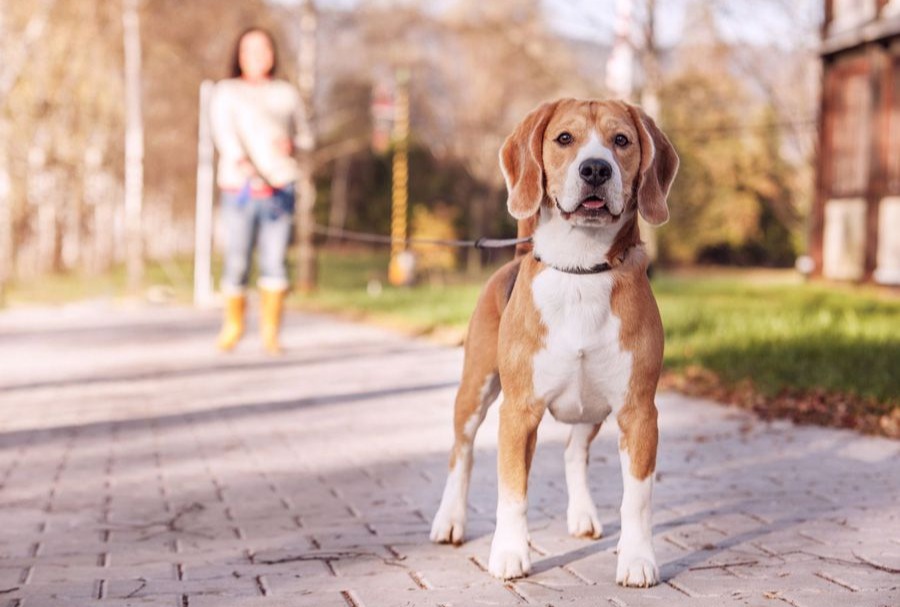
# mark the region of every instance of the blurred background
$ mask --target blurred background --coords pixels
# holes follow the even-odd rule
[[[270,28],[279,42],[279,76],[297,84],[305,98],[316,147],[302,159],[309,187],[299,206],[294,307],[351,313],[458,343],[484,276],[513,253],[412,244],[416,268],[403,288],[388,284],[389,248],[360,239],[357,233],[447,239],[515,236],[496,155],[506,134],[538,102],[560,96],[625,98],[642,105],[660,122],[681,155],[681,169],[670,198],[671,221],[645,236],[656,256],[655,282],[668,332],[667,360],[673,385],[756,406],[759,395],[832,422],[893,434],[900,425],[897,376],[900,252],[900,0],[457,0],[423,1],[357,0],[0,0],[0,289],[6,306],[128,295],[159,301],[213,303],[222,242],[217,228],[202,83],[227,77],[236,35],[251,23]]]

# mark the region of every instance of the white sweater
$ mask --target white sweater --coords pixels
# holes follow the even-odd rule
[[[221,189],[240,189],[247,183],[247,172],[239,166],[243,159],[249,160],[259,176],[253,186],[281,187],[295,181],[299,174],[299,167],[293,155],[285,155],[278,143],[287,140],[293,142],[295,148],[306,149],[311,139],[307,132],[300,132],[306,125],[299,93],[295,87],[283,80],[270,80],[259,82],[250,82],[236,78],[219,81],[214,90],[211,105],[211,120],[214,139],[219,153],[217,183]]]

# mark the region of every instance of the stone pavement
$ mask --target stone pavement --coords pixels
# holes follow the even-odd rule
[[[763,605],[880,607],[900,605],[900,443],[839,431],[760,422],[744,412],[671,394],[660,394],[661,446],[654,514],[654,538],[664,583],[650,590],[624,589],[613,584],[621,482],[613,428],[605,427],[592,449],[590,476],[606,536],[596,542],[567,537],[562,449],[566,428],[548,418],[543,425],[531,481],[530,506],[534,574],[514,583],[501,583],[485,573],[495,504],[496,411],[491,412],[477,443],[468,542],[457,548],[428,543],[429,522],[440,497],[451,438],[452,401],[461,363],[461,350],[413,340],[375,328],[308,315],[290,315],[285,341],[293,348],[279,360],[265,358],[252,333],[235,354],[222,357],[211,350],[217,315],[172,308],[115,308],[103,303],[0,313],[0,607],[165,605],[170,607],[291,606],[330,607],[524,605],[698,606]]]

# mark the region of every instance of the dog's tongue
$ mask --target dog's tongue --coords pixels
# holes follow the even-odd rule
[[[583,202],[582,205],[585,209],[592,210],[596,210],[601,208],[605,206],[605,201],[598,199],[593,198]]]

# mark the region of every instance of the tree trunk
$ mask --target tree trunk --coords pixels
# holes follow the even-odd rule
[[[350,171],[353,161],[352,156],[346,155],[338,158],[335,163],[331,186],[331,196],[329,214],[329,228],[341,230],[345,228],[349,201],[349,194],[348,196]],[[329,244],[339,241],[338,237],[329,235],[328,240]]]
[[[8,141],[9,126],[6,120],[0,115],[0,306],[5,306],[8,286],[15,266],[13,239],[13,215],[12,192],[7,141]]]
[[[312,291],[316,285],[316,255],[314,247],[314,208],[316,193],[314,178],[313,152],[315,145],[314,115],[316,83],[317,19],[316,8],[312,0],[306,0],[301,10],[300,25],[300,38],[298,64],[298,86],[304,106],[305,125],[297,125],[304,135],[304,147],[300,151],[301,175],[297,184],[297,223],[298,261],[297,289],[303,292]]]
[[[8,139],[12,127],[6,119],[5,102],[21,75],[31,51],[45,28],[52,8],[57,0],[44,0],[39,10],[34,11],[28,22],[20,40],[9,40],[4,19],[6,12],[4,4],[0,4],[0,44],[9,48],[0,48],[3,53],[3,60],[0,64],[0,305],[4,305],[9,282],[14,272],[15,264],[14,229],[14,209],[12,194],[12,181],[10,174]]]
[[[487,203],[485,197],[481,192],[471,195],[470,202],[469,215],[471,223],[469,237],[473,240],[486,236],[485,231],[485,208]],[[469,276],[478,276],[482,269],[482,250],[472,247],[467,248],[466,271]]]
[[[644,75],[644,83],[640,99],[642,107],[648,115],[658,122],[660,118],[659,113],[660,108],[659,99],[660,75],[658,51],[655,38],[656,30],[656,0],[646,0],[646,21],[644,29],[644,46],[641,58]],[[657,228],[648,223],[639,216],[639,227],[646,250],[652,263],[658,259],[658,237]]]
[[[143,159],[144,151],[141,94],[141,46],[138,4],[139,0],[123,0],[122,11],[125,65],[126,123],[125,146],[125,213],[126,259],[128,290],[133,295],[139,292],[143,279],[144,268],[143,255],[143,236],[141,219],[143,199]]]

